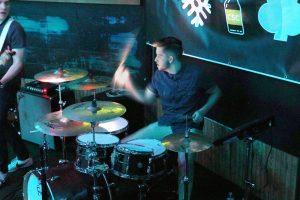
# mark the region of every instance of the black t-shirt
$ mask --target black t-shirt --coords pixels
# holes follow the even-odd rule
[[[13,21],[10,26],[1,51],[2,54],[7,48],[8,47],[11,49],[18,49],[25,48],[26,44],[26,36],[25,32],[23,28],[18,22],[14,21]],[[9,66],[5,67],[0,67],[0,75],[2,76],[6,73],[9,68]],[[6,23],[9,18],[8,16],[0,25],[0,32],[1,34],[3,30]]]

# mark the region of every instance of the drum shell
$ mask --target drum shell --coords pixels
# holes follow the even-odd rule
[[[165,151],[157,155],[153,155],[153,152],[148,152],[132,151],[125,148],[121,147],[121,145],[117,145],[114,150],[111,157],[112,157],[112,173],[118,176],[123,178],[137,180],[141,180],[150,179],[158,176],[162,174],[166,171],[167,167],[167,152]]]
[[[61,199],[74,199],[81,200],[92,199],[92,189],[91,185],[93,184],[93,180],[91,176],[79,172],[74,169],[73,164],[65,164],[50,168],[49,168],[46,173],[47,194],[48,198],[52,200]],[[37,169],[28,172],[24,177],[23,182],[23,194],[24,200],[37,200],[42,199],[41,193],[42,189],[39,181],[36,181],[41,179],[41,169]]]
[[[92,164],[92,157],[95,156],[95,161],[96,165],[100,165],[104,163],[109,165],[108,166],[112,165],[111,164],[111,155],[113,151],[114,147],[119,141],[119,139],[115,136],[107,134],[94,134],[98,141],[104,139],[109,140],[102,143],[97,143],[93,146],[88,142],[84,141],[83,142],[81,137],[86,137],[84,136],[91,137],[93,133],[88,133],[80,136],[76,138],[77,145],[76,154],[75,168],[79,171],[85,173],[90,173],[93,167]]]

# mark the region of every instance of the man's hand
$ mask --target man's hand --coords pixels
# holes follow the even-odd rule
[[[120,88],[126,88],[126,84],[129,84],[130,78],[129,72],[127,68],[124,66],[119,66],[114,75],[113,80],[113,86]]]
[[[198,110],[194,112],[192,116],[192,118],[193,122],[198,123],[202,122],[204,118],[204,116],[202,112],[200,111],[202,110]]]
[[[12,58],[12,57],[15,53],[16,52],[9,49],[7,49],[1,54],[0,59],[0,64],[1,66],[5,66],[9,64],[10,62],[11,64]]]

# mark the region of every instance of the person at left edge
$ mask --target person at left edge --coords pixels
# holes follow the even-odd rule
[[[20,137],[14,129],[9,125],[7,118],[7,114],[12,102],[16,102],[16,93],[20,86],[20,82],[23,69],[24,55],[26,43],[26,35],[22,26],[17,21],[13,21],[9,28],[1,50],[0,63],[0,187],[3,186],[7,179],[8,172],[12,172],[20,168],[28,167],[32,165],[33,161],[28,152]],[[0,32],[2,32],[6,23],[10,18],[11,0],[0,0]],[[7,142],[10,144],[17,157],[8,165],[8,149]]]

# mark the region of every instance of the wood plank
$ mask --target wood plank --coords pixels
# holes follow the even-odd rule
[[[299,175],[299,158],[272,147],[258,140],[253,142],[252,180],[255,183],[254,194],[260,198],[266,200],[296,200],[300,198],[296,196],[299,189],[299,183],[297,183]],[[209,169],[215,173],[243,188],[245,188],[244,182],[246,155],[246,142],[238,141],[238,142],[217,147],[212,148],[207,151],[198,153],[196,161],[201,165]],[[205,120],[204,135],[210,138],[211,141],[224,137],[230,132],[230,128],[206,118]]]

